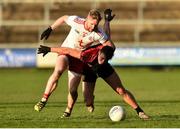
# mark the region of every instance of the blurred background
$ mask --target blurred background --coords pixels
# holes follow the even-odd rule
[[[66,37],[70,29],[67,25],[64,25],[55,30],[46,42],[40,41],[40,36],[43,30],[53,23],[56,19],[63,15],[77,15],[82,17],[86,17],[90,9],[95,8],[99,9],[103,17],[103,11],[107,8],[111,8],[116,15],[114,19],[111,23],[111,32],[112,38],[117,47],[114,58],[111,60],[111,64],[120,66],[129,65],[180,65],[180,0],[77,0],[79,1],[73,0],[1,0],[0,3],[0,67],[48,67],[54,66],[55,56],[48,55],[42,62],[42,58],[38,56],[36,58],[36,48],[41,44],[53,46],[59,46]],[[49,59],[52,59],[51,64],[47,64]],[[102,19],[100,26],[102,26],[104,22]]]

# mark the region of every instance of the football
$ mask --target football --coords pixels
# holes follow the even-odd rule
[[[125,111],[125,109],[121,106],[114,106],[110,109],[109,114],[109,116],[112,121],[117,122],[125,119],[125,114],[126,116]]]

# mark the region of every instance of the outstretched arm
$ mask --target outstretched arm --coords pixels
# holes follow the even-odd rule
[[[51,26],[52,30],[53,30],[60,26],[61,25],[67,20],[68,16],[69,15],[65,15],[61,17],[56,20]]]
[[[105,20],[103,28],[104,31],[108,37],[109,40],[111,40],[111,36],[110,27],[110,22],[106,20]]]
[[[76,49],[63,47],[58,47],[60,48],[56,47],[51,47],[50,51],[51,49],[51,53],[52,52],[60,54],[66,54],[76,58],[80,59],[81,51]]]
[[[45,30],[43,32],[41,35],[40,39],[42,40],[43,39],[47,40],[53,30],[57,28],[57,27],[61,25],[67,20],[68,16],[66,15],[63,16],[59,18],[50,26]]]
[[[104,20],[105,20],[104,24],[104,28],[103,28],[105,32],[109,38],[110,39],[111,39],[110,26],[110,21],[113,20],[114,16],[115,18],[115,14],[112,15],[112,10],[110,9],[106,9],[104,12]]]
[[[104,21],[105,19],[104,25],[104,29],[103,27],[104,31],[108,37],[108,41],[105,43],[103,44],[106,45],[113,47],[115,50],[115,46],[111,39],[111,34],[110,25],[110,21],[114,19],[113,18],[116,16],[114,15],[112,15],[112,10],[110,9],[106,9],[104,12]]]
[[[36,53],[41,54],[42,53],[44,57],[48,52],[51,52],[61,54],[66,54],[76,58],[80,59],[81,51],[76,49],[63,47],[49,47],[41,45],[40,46],[38,49],[38,52]]]

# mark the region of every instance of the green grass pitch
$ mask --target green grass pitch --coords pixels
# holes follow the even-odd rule
[[[115,68],[121,78],[125,87],[133,93],[140,105],[145,111],[145,112],[151,116],[151,119],[147,121],[140,120],[137,116],[135,111],[129,106],[122,101],[122,97],[118,96],[102,79],[98,79],[95,91],[95,111],[92,113],[88,113],[84,104],[80,85],[78,90],[79,94],[77,102],[70,118],[66,119],[60,119],[61,116],[66,106],[67,98],[67,71],[59,81],[58,87],[52,95],[43,111],[39,112],[33,111],[34,104],[39,101],[42,96],[47,80],[53,69],[33,69],[0,69],[0,127],[3,128],[64,128],[77,128],[81,127],[88,128],[126,128],[124,127],[133,128],[137,127],[144,128],[173,128],[179,128],[180,126],[180,69],[177,68],[161,70],[155,70],[144,68]],[[115,105],[122,105],[126,111],[126,120],[118,122],[113,122],[109,119],[108,114],[110,108]]]

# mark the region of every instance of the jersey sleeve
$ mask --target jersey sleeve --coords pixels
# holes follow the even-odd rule
[[[84,21],[79,17],[74,15],[73,16],[69,16],[65,22],[70,26],[73,27],[75,27],[82,22]]]
[[[95,45],[97,46],[93,46],[86,49],[81,52],[80,59],[82,61],[85,63],[90,63],[94,62],[94,60],[98,57],[98,53],[102,46],[103,45]]]

